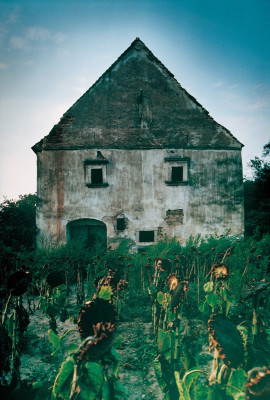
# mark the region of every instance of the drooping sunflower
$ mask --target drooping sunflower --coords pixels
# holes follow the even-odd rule
[[[263,400],[270,400],[270,367],[264,367],[262,368],[254,368],[248,372],[248,377],[246,385],[246,400],[256,400],[254,399]]]
[[[118,291],[122,291],[126,289],[128,286],[128,282],[126,280],[122,279],[117,283],[117,289]]]
[[[65,284],[65,272],[62,270],[58,270],[57,269],[49,271],[46,277],[46,281],[48,285],[52,288],[58,287],[59,286],[63,284]]]
[[[215,279],[219,280],[227,278],[229,274],[229,271],[227,266],[221,263],[215,263],[211,268],[211,274]]]
[[[188,281],[180,281],[182,282],[178,282],[177,286],[176,286],[171,295],[171,308],[173,312],[176,312],[180,305],[184,295],[185,295],[188,287]]]
[[[234,324],[227,318],[225,316],[212,314],[208,322],[209,340],[210,346],[210,350],[216,348],[219,354],[219,358],[223,360],[224,364],[231,368],[237,368],[243,363],[244,359],[244,348],[242,340],[239,332]]]
[[[168,284],[171,291],[174,291],[176,288],[179,282],[179,278],[174,274],[170,274],[168,278],[167,279]]]
[[[10,293],[11,294],[15,296],[19,296],[25,293],[27,290],[31,280],[29,271],[23,269],[15,272],[9,276],[6,283],[7,289]]]
[[[114,306],[108,301],[100,298],[96,298],[88,302],[87,301],[80,311],[78,319],[78,327],[79,333],[82,339],[85,339],[79,357],[84,357],[85,360],[95,360],[100,358],[112,345],[114,338],[114,334],[116,326],[116,312]]]
[[[160,258],[156,258],[155,261],[155,268],[158,269],[163,272],[167,271],[168,273],[171,269],[171,261],[167,259]]]

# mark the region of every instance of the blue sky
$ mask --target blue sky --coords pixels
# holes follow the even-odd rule
[[[245,146],[243,150],[243,170],[248,174],[247,164],[250,159],[261,155],[263,145],[270,140],[270,0],[162,0],[124,0],[56,0],[52,1],[40,0],[0,0],[0,202],[4,196],[15,198],[20,194],[36,192],[36,157],[30,148],[51,130],[65,112],[98,78],[113,63],[135,38],[139,37],[163,64],[173,73],[180,84],[205,107],[216,121],[230,130]]]

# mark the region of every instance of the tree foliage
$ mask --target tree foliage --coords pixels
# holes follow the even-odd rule
[[[19,250],[23,247],[27,249],[33,248],[35,244],[36,224],[35,212],[36,208],[36,200],[37,198],[35,194],[30,194],[26,195],[20,195],[18,200],[9,200],[6,198],[0,205],[0,240],[1,244],[14,250]]]
[[[253,172],[253,179],[244,181],[245,205],[245,231],[247,236],[250,236],[255,233],[260,237],[265,233],[270,233],[270,162],[269,158],[270,150],[270,140],[264,147],[262,158],[256,157],[252,160],[251,160],[249,164]]]

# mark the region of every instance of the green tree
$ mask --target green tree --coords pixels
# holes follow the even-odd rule
[[[248,237],[256,233],[260,237],[265,233],[270,233],[270,162],[269,158],[270,150],[270,140],[264,147],[262,158],[256,157],[249,163],[253,173],[253,179],[246,180],[244,183],[245,203],[245,232]]]
[[[1,245],[11,248],[15,251],[25,248],[30,250],[35,246],[36,224],[36,220],[35,216],[37,195],[33,194],[26,195],[20,195],[18,200],[8,200],[6,197],[0,205],[0,241]]]

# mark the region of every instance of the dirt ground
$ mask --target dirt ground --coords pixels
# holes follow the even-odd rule
[[[128,393],[124,400],[137,400],[141,399],[150,400],[161,400],[164,396],[161,391],[155,378],[155,374],[152,363],[156,353],[156,345],[151,336],[151,323],[144,320],[147,320],[145,311],[143,308],[141,315],[136,317],[132,316],[128,319],[128,313],[126,313],[126,318],[118,323],[117,330],[117,336],[121,336],[120,345],[117,351],[120,357],[121,364],[119,372],[119,382],[127,389]],[[21,379],[30,382],[42,382],[47,388],[51,386],[59,370],[59,367],[67,355],[66,348],[71,343],[80,343],[80,339],[77,331],[77,326],[70,319],[63,323],[57,320],[58,334],[63,335],[68,329],[76,329],[63,340],[63,349],[54,355],[52,355],[54,350],[48,338],[48,333],[49,325],[48,318],[37,309],[33,314],[30,314],[30,323],[23,339],[23,348],[20,369]]]

